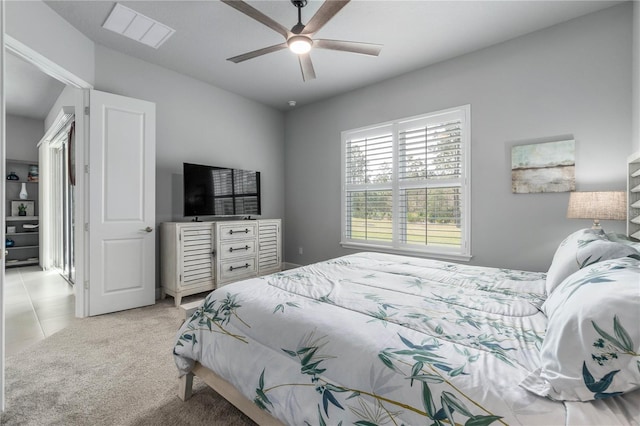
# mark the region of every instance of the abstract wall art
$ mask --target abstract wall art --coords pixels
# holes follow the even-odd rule
[[[575,190],[575,140],[570,140],[561,141],[514,146],[512,150],[512,193],[566,192]]]

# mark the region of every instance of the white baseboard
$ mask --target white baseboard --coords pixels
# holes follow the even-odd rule
[[[283,262],[282,265],[282,270],[294,269],[303,266],[293,263],[287,262]]]

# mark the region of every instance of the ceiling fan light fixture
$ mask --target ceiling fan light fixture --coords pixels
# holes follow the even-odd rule
[[[326,50],[334,50],[376,56],[380,53],[381,45],[340,40],[312,39],[314,35],[324,27],[350,0],[325,0],[306,25],[302,24],[301,9],[307,4],[309,0],[289,0],[297,8],[298,16],[298,21],[290,30],[242,0],[219,0],[240,12],[257,21],[283,36],[286,42],[245,53],[228,59],[230,62],[239,63],[260,56],[288,48],[298,56],[303,81],[314,80],[316,76],[310,55],[308,53],[313,47]]]
[[[291,37],[287,40],[287,44],[290,50],[298,55],[308,53],[311,49],[313,41],[309,37],[298,35],[296,35]]]

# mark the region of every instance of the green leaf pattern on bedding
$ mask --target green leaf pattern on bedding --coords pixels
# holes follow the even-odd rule
[[[202,340],[213,340],[216,350],[225,350],[247,344],[256,352],[210,358],[211,364],[222,363],[230,357],[248,357],[252,361],[242,363],[245,367],[227,378],[260,408],[293,424],[334,425],[338,424],[373,425],[429,424],[438,425],[480,425],[517,423],[533,402],[546,413],[565,413],[552,402],[528,393],[516,385],[538,362],[538,353],[545,327],[545,320],[539,309],[544,299],[544,274],[476,267],[400,257],[400,262],[390,255],[359,254],[275,274],[215,291],[182,329],[174,350],[177,356],[195,359],[207,358]],[[502,396],[505,380],[513,380],[513,386]],[[289,367],[285,368],[271,359],[284,357]],[[307,315],[312,313],[323,323],[307,322]],[[290,321],[284,330],[281,322],[284,318]],[[298,406],[304,406],[304,413],[298,412]]]
[[[597,262],[574,273],[557,286],[543,305],[543,310],[548,316],[547,328],[540,352],[540,368],[533,372],[522,382],[522,386],[536,394],[564,401],[592,401],[635,392],[640,386],[640,371],[638,367],[640,360],[640,312],[638,308],[640,301],[640,262],[631,256]]]
[[[601,366],[607,366],[612,360],[617,360],[621,357],[630,357],[639,358],[637,365],[640,372],[640,353],[636,352],[636,347],[630,335],[621,323],[617,315],[614,315],[613,322],[613,335],[606,331],[593,321],[592,324],[595,330],[600,336],[593,344],[595,353],[592,353],[592,360]],[[616,374],[621,371],[618,369],[612,370],[597,381],[593,377],[587,366],[586,359],[583,363],[583,380],[585,385],[590,391],[594,393],[594,399],[601,399],[619,395],[623,392],[605,392],[611,384]]]
[[[357,310],[371,317],[370,322],[379,321],[384,327],[389,321],[409,327],[413,325],[418,329],[430,329],[442,338],[450,341],[488,350],[500,360],[509,364],[518,360],[511,360],[508,352],[514,350],[508,343],[515,340],[539,351],[542,339],[543,331],[530,328],[522,328],[519,324],[505,323],[499,315],[489,316],[481,310],[488,302],[507,306],[515,300],[528,302],[534,313],[544,300],[538,292],[519,292],[506,288],[492,287],[492,284],[512,281],[526,284],[532,280],[532,273],[499,269],[495,275],[488,274],[481,268],[467,267],[451,264],[436,264],[437,268],[445,271],[450,274],[457,272],[464,276],[460,279],[450,279],[451,283],[444,287],[458,286],[454,294],[440,295],[431,291],[435,283],[419,278],[401,279],[401,284],[427,296],[421,299],[419,309],[402,303],[395,304],[388,302],[379,294],[361,293],[366,301],[371,301],[368,308],[354,306],[332,300],[330,293],[319,297],[317,301],[339,305],[352,310]],[[286,288],[290,285],[296,285],[297,280],[306,281],[310,275],[303,274],[289,275],[285,271],[270,278],[270,285]],[[361,276],[356,280],[341,280],[342,285],[354,284],[372,285],[380,280],[381,274],[369,274]],[[337,261],[331,262],[341,266],[350,266],[343,258]],[[464,333],[455,332],[468,327],[474,328],[474,333]],[[533,274],[534,279],[543,279],[545,274]],[[425,283],[425,289],[420,285],[415,283]],[[482,273],[475,275],[479,269]],[[460,308],[465,308],[464,314]],[[455,318],[449,315],[455,313]]]
[[[401,349],[387,348],[379,354],[379,358],[386,367],[410,380],[410,386],[420,383],[423,407],[417,407],[383,396],[400,387],[388,385],[393,373],[380,372],[371,383],[371,389],[357,389],[335,384],[325,379],[323,374],[328,369],[321,365],[326,359],[337,358],[322,352],[328,341],[328,336],[315,337],[315,331],[304,337],[296,348],[281,350],[300,364],[300,374],[310,376],[309,382],[278,384],[265,388],[265,370],[259,375],[254,402],[266,412],[272,404],[268,396],[269,392],[282,387],[304,387],[313,386],[321,402],[322,408],[319,412],[320,423],[332,418],[332,411],[348,409],[360,418],[353,424],[366,425],[380,425],[390,423],[398,424],[396,420],[403,410],[409,410],[432,420],[437,424],[448,421],[451,425],[456,424],[454,417],[467,419],[466,424],[480,424],[487,425],[502,418],[482,407],[450,383],[447,378],[463,374],[465,365],[455,368],[435,352],[440,348],[437,341],[414,344],[404,337],[398,336],[405,347]],[[434,395],[428,384],[448,383],[456,392],[442,391],[439,401],[434,401]],[[373,407],[364,400],[365,396],[374,401]],[[469,360],[477,360],[477,356],[469,356]],[[372,366],[370,374],[372,378],[375,374]],[[473,410],[469,409],[466,404],[473,404]],[[474,409],[482,414],[472,414]]]
[[[219,302],[217,300],[208,298],[203,305],[194,312],[187,324],[186,330],[182,331],[179,336],[176,345],[181,346],[188,344],[194,345],[198,343],[196,331],[207,330],[212,333],[218,333],[225,334],[247,344],[246,336],[231,333],[224,326],[229,323],[231,317],[235,317],[248,327],[251,327],[238,316],[237,311],[241,306],[236,300],[236,295],[227,294],[225,298]]]

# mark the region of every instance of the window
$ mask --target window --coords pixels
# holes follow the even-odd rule
[[[469,159],[470,155],[470,105],[464,106],[342,133],[342,245],[347,247],[460,259],[470,259],[469,235],[470,209]]]

